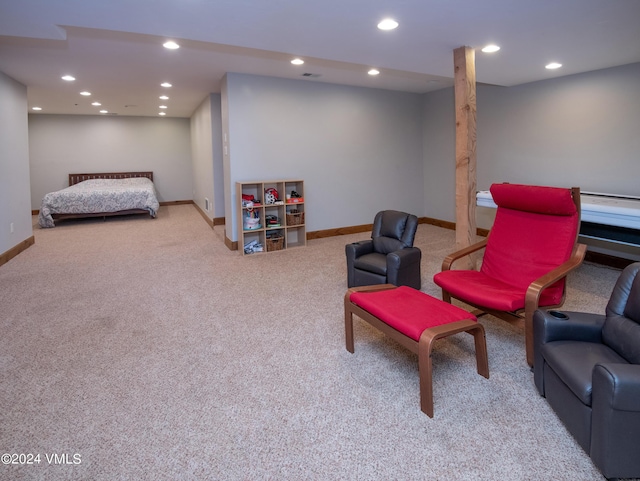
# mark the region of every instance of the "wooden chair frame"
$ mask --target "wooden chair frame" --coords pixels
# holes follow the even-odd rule
[[[478,317],[487,314],[492,315],[506,321],[520,325],[524,322],[526,359],[529,366],[533,366],[533,314],[539,307],[539,301],[542,291],[549,286],[565,277],[572,271],[581,265],[586,254],[587,246],[583,244],[577,243],[579,228],[576,235],[576,243],[569,259],[559,266],[531,283],[526,292],[524,309],[512,312],[494,310],[459,299],[459,300],[477,309],[472,313]],[[446,256],[442,264],[442,271],[450,270],[454,262],[486,247],[488,238]],[[580,188],[574,187],[571,191],[573,201],[580,216]],[[560,304],[549,306],[544,306],[545,310],[559,307],[563,305],[566,297],[566,286]],[[442,288],[443,300],[451,304],[452,295]]]

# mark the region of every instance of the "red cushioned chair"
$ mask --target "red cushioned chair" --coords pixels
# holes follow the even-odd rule
[[[495,221],[487,239],[447,256],[442,265],[442,271],[434,276],[434,282],[442,288],[444,301],[451,302],[452,296],[480,310],[473,313],[479,315],[487,313],[509,321],[524,321],[527,364],[533,365],[533,314],[536,309],[558,307],[564,303],[566,275],[581,264],[586,252],[586,246],[577,242],[580,223],[580,188],[573,189],[512,184],[493,184],[490,190],[497,207]],[[453,262],[483,248],[485,252],[480,270],[450,270]]]

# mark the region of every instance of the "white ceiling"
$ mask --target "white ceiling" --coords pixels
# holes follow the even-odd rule
[[[28,87],[28,107],[41,106],[42,113],[75,114],[99,114],[90,103],[98,99],[111,114],[158,116],[161,94],[169,94],[167,116],[188,117],[210,92],[219,92],[221,79],[226,71],[423,93],[453,85],[453,49],[464,45],[476,49],[477,82],[507,86],[627,64],[640,61],[640,0],[178,0],[0,0],[0,70]],[[394,17],[401,25],[394,31],[382,32],[375,25],[386,16]],[[503,47],[496,54],[483,54],[479,49],[490,42]],[[180,50],[168,51],[160,45],[169,38],[181,44]],[[564,64],[561,69],[550,71],[543,67],[552,60]],[[293,55],[306,59],[302,67],[289,64]],[[374,78],[365,73],[374,66],[382,73]],[[77,77],[72,84],[60,79],[65,73]],[[167,80],[174,86],[166,90],[158,85]],[[92,92],[91,98],[78,95],[81,89]],[[303,73],[319,74],[319,77],[301,77]]]

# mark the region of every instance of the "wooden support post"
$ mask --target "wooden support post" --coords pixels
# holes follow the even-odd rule
[[[456,249],[460,249],[468,246],[475,242],[476,238],[476,94],[475,53],[471,47],[460,47],[454,50],[454,79],[456,123]],[[471,267],[472,261],[468,258],[466,268]],[[460,268],[465,268],[463,260]]]

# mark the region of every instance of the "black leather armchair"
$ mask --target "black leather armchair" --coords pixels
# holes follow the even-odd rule
[[[545,397],[558,416],[606,478],[640,478],[640,274],[640,261],[625,268],[615,285],[604,315],[573,312],[536,311],[534,315],[534,380],[539,393]],[[558,319],[563,313],[567,319]]]
[[[420,290],[421,284],[421,272],[420,268],[421,250],[413,245],[418,223],[417,216],[393,210],[386,210],[378,213],[375,217],[372,230],[371,239],[346,245],[346,252],[348,276],[348,287],[390,283],[397,286],[404,285]]]

